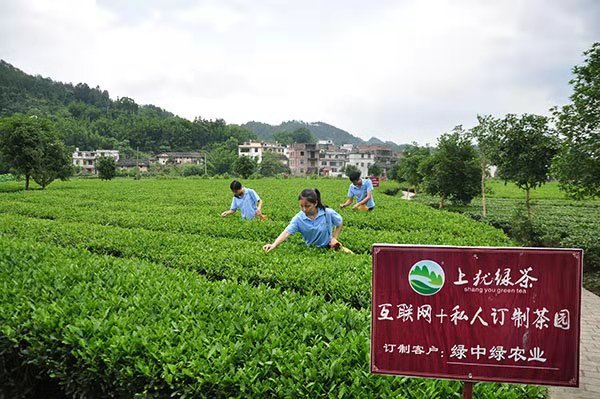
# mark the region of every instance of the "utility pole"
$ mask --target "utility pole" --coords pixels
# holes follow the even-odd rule
[[[204,162],[205,176],[207,176],[207,153],[205,149],[204,154]]]
[[[139,180],[141,176],[140,175],[139,158],[139,145],[136,149],[136,180]]]

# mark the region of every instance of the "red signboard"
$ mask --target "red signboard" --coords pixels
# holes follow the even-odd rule
[[[372,182],[374,187],[379,187],[380,178],[378,177],[370,177],[371,182]]]
[[[373,249],[371,355],[371,373],[454,379],[469,381],[508,382],[578,387],[579,383],[579,342],[583,251],[578,249],[512,248],[492,248],[394,245],[374,244]]]

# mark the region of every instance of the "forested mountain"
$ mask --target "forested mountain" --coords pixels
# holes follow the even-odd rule
[[[275,132],[292,132],[299,129],[304,128],[308,129],[317,139],[322,140],[332,139],[337,144],[361,144],[365,142],[361,139],[343,130],[323,122],[317,122],[309,123],[296,120],[284,122],[275,126],[260,122],[251,121],[246,123],[241,126],[250,130],[257,135],[260,139],[267,140],[272,140]]]
[[[401,152],[405,150],[411,146],[410,144],[396,144],[395,142],[389,141],[385,141],[385,142],[375,137],[373,137],[367,141],[366,144],[373,145],[380,145],[385,146],[392,149],[393,151],[397,152]]]
[[[18,113],[46,116],[54,120],[66,145],[87,150],[102,148],[120,150],[125,157],[132,156],[137,149],[148,155],[164,151],[186,151],[197,150],[223,143],[232,137],[239,143],[251,139],[273,140],[273,135],[278,132],[292,132],[307,128],[316,139],[331,139],[337,144],[355,144],[374,143],[386,145],[395,150],[402,149],[398,145],[373,138],[367,142],[343,130],[323,122],[308,123],[300,121],[288,121],[275,126],[259,122],[249,122],[241,126],[228,124],[222,119],[208,120],[197,117],[192,121],[185,119],[154,105],[139,105],[133,99],[126,97],[112,99],[106,90],[83,83],[74,84],[58,82],[46,77],[30,75],[0,59],[0,118]]]
[[[233,136],[240,143],[256,136],[251,132],[236,125],[227,125],[223,119],[207,120],[198,117],[193,121],[178,117],[163,109],[153,105],[138,105],[133,99],[124,97],[113,100],[107,91],[97,87],[93,88],[84,83],[75,84],[56,82],[49,78],[29,75],[8,63],[0,59],[0,117],[17,113],[32,114],[49,117],[55,121],[58,131],[62,134],[65,144],[83,149],[119,149],[125,156],[132,155],[137,148],[142,152],[150,154],[162,151],[176,151],[197,150],[218,143],[223,143]]]
[[[310,123],[294,120],[281,123],[280,125],[272,125],[260,122],[253,121],[245,123],[241,126],[251,131],[263,140],[273,140],[274,133],[281,132],[292,132],[302,128],[307,129],[319,140],[325,140],[332,139],[337,145],[346,144],[366,144],[383,145],[391,148],[396,151],[402,150],[405,145],[399,145],[390,141],[385,142],[374,137],[366,142],[360,138],[353,135],[348,132],[323,122],[314,122]]]

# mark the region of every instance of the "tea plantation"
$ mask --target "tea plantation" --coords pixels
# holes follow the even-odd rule
[[[487,217],[486,222],[505,231],[509,234],[514,235],[517,242],[520,236],[526,235],[525,239],[521,238],[521,244],[528,246],[574,248],[581,248],[585,251],[584,260],[584,287],[600,296],[600,200],[596,199],[576,200],[568,199],[564,192],[560,191],[556,182],[548,183],[537,189],[532,191],[532,224],[527,234],[523,234],[515,224],[515,212],[524,202],[524,192],[511,183],[507,184],[497,180],[492,180],[487,182],[489,189],[487,204]],[[482,220],[482,208],[481,201],[478,197],[470,205],[464,206],[449,205],[448,210],[465,214],[476,220]],[[414,200],[437,208],[437,199],[423,195],[417,195]]]
[[[265,179],[244,182],[262,196],[268,221],[241,221],[238,213],[222,220],[218,215],[230,206],[229,180],[187,179],[97,180],[83,179],[54,183],[47,190],[20,191],[20,182],[0,182],[0,379],[5,397],[165,398],[170,397],[244,398],[289,397],[371,398],[376,397],[417,398],[456,398],[461,396],[461,382],[374,375],[369,374],[369,347],[371,271],[370,247],[374,242],[495,246],[514,245],[501,230],[459,214],[440,212],[427,206],[375,192],[376,210],[369,214],[343,210],[344,226],[339,240],[356,254],[337,253],[306,247],[298,234],[270,253],[263,253],[262,245],[273,241],[298,211],[297,195],[303,188],[320,188],[325,203],[338,210],[349,186],[347,180]],[[541,387],[476,383],[476,398],[543,398],[547,391]]]

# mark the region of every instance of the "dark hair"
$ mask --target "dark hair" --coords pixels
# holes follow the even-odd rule
[[[351,171],[348,176],[350,181],[354,182],[360,179],[361,175],[360,171]]]
[[[303,198],[309,202],[314,204],[318,207],[316,208],[324,209],[328,207],[322,203],[321,200],[321,195],[319,190],[315,188],[316,189],[304,189],[300,194],[298,198],[298,200],[299,200]]]
[[[230,184],[230,188],[232,191],[241,189],[242,188],[242,184],[238,181],[237,180],[233,180]]]

